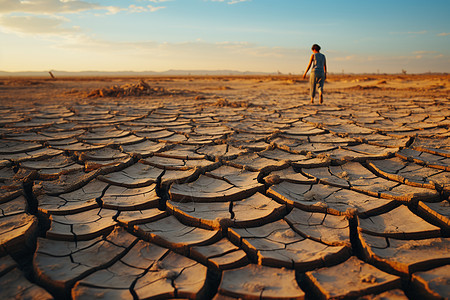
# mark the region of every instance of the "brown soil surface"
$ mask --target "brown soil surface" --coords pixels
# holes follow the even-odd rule
[[[309,82],[294,76],[215,76],[123,77],[0,78],[0,298],[79,299],[388,299],[448,299],[450,251],[450,75],[330,75],[325,85],[324,104],[309,103]]]

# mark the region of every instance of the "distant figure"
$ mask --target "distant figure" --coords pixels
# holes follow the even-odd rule
[[[304,71],[303,79],[305,79],[306,75],[310,68],[313,63],[310,78],[310,85],[311,103],[314,103],[314,99],[316,91],[316,85],[319,84],[319,96],[320,100],[319,104],[323,102],[323,88],[326,77],[327,69],[326,64],[326,60],[325,56],[320,51],[321,47],[315,43],[312,47],[313,54],[311,55],[309,63],[305,72]]]

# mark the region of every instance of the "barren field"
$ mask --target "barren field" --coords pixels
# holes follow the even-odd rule
[[[333,299],[448,299],[450,295],[450,75],[330,75],[325,84],[324,104],[309,104],[309,83],[294,76],[204,76],[125,78],[0,78],[0,298],[67,299]]]

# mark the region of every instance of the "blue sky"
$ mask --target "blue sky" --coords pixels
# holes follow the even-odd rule
[[[374,0],[345,1],[263,0],[85,0],[0,0],[0,71],[35,71],[50,70],[83,71],[88,70],[111,71],[163,71],[171,69],[208,70],[229,69],[243,71],[281,72],[298,74],[303,72],[309,59],[311,45],[316,42],[322,46],[322,52],[326,55],[330,72],[360,73],[365,72],[399,73],[403,69],[410,73],[427,72],[450,72],[450,22],[448,16],[450,0],[427,1],[403,0],[394,1]]]

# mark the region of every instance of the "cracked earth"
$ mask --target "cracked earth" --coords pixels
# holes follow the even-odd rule
[[[328,79],[324,105],[308,104],[308,84],[289,77],[196,77],[148,78],[137,86],[152,87],[150,92],[132,96],[133,78],[0,79],[0,298],[5,299],[145,299],[164,298],[217,299],[448,299],[450,295],[450,105],[448,76],[390,76],[383,77],[345,76]],[[128,91],[115,97],[101,97],[101,88],[126,84]]]

